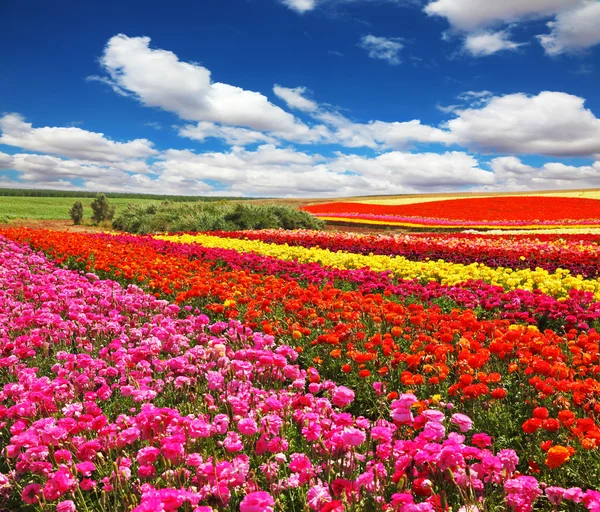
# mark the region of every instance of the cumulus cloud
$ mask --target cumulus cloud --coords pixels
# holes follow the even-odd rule
[[[0,152],[0,169],[11,169],[14,163],[14,159],[13,159],[12,155],[7,154],[2,152]]]
[[[186,125],[178,129],[179,135],[202,142],[209,138],[215,138],[220,139],[231,145],[244,146],[256,143],[265,143],[277,144],[277,140],[273,137],[263,133],[243,128],[226,126],[222,126],[209,122],[200,122],[195,125]]]
[[[287,88],[278,85],[274,85],[273,92],[279,97],[291,108],[292,108],[307,112],[315,112],[318,108],[318,104],[304,96],[308,92],[306,87]]]
[[[565,53],[585,49],[600,44],[600,2],[591,2],[570,10],[562,12],[556,16],[555,20],[548,23],[548,27],[552,30],[549,34],[537,36],[546,53],[553,56]]]
[[[445,17],[454,30],[467,35],[464,44],[464,50],[476,57],[491,55],[502,50],[513,50],[522,45],[509,40],[505,30],[489,30],[492,28],[508,24],[522,23],[534,19],[553,18],[548,24],[551,33],[536,36],[548,55],[556,55],[580,50],[591,47],[600,43],[600,35],[598,29],[600,21],[600,4],[595,0],[509,0],[484,2],[479,0],[432,0],[423,8],[429,16]]]
[[[403,149],[409,147],[415,143],[437,143],[450,144],[454,142],[454,136],[446,130],[422,124],[420,120],[414,120],[403,122],[387,122],[375,120],[367,123],[356,123],[336,110],[307,99],[303,95],[306,91],[305,87],[288,88],[277,86],[277,94],[291,106],[302,108],[316,121],[321,123],[312,128],[312,131],[319,134],[319,139],[322,143],[337,144],[347,147],[366,147],[374,149]]]
[[[497,157],[490,162],[490,166],[494,173],[496,182],[493,188],[503,190],[552,190],[600,187],[600,160],[590,165],[578,166],[565,165],[559,162],[549,162],[538,168],[525,164],[515,157]]]
[[[466,186],[483,186],[491,182],[492,174],[479,168],[475,158],[462,152],[451,152],[444,154],[391,152],[372,157],[338,153],[332,157],[308,154],[291,148],[279,148],[266,143],[252,151],[239,147],[223,152],[194,153],[188,150],[166,150],[152,166],[155,176],[127,173],[109,166],[93,165],[46,155],[18,154],[13,156],[0,153],[0,167],[16,170],[20,178],[7,186],[29,186],[33,184],[47,188],[69,188],[68,184],[75,180],[83,185],[69,187],[93,190],[122,191],[175,194],[258,196],[292,196],[307,197],[369,194],[432,192],[442,190],[457,190]]]
[[[464,48],[466,52],[475,57],[479,57],[488,56],[506,50],[517,50],[524,43],[516,43],[510,40],[508,32],[500,30],[495,32],[491,31],[486,31],[469,34],[466,38],[464,44]]]
[[[535,96],[528,96],[524,94],[512,94],[494,98],[481,108],[470,108],[460,111],[458,117],[448,122],[446,126],[455,137],[458,144],[473,150],[499,153],[536,154],[556,156],[585,156],[600,152],[600,121],[590,110],[585,108],[583,98],[560,92],[545,91]]]
[[[128,182],[130,175],[122,170],[110,166],[94,165],[78,161],[62,159],[54,156],[23,153],[18,153],[10,156],[10,160],[6,159],[6,154],[0,153],[0,159],[3,168],[19,172],[19,182],[25,184],[33,184],[41,188],[52,188],[55,184],[60,183],[64,186],[74,180],[94,180],[107,186],[122,186]]]
[[[333,170],[355,172],[373,180],[389,184],[393,188],[399,184],[404,190],[432,191],[443,190],[455,190],[465,186],[489,185],[493,183],[494,178],[492,173],[482,170],[474,157],[463,152],[447,152],[443,154],[433,153],[409,153],[396,151],[385,153],[373,158],[369,158],[356,155],[341,155],[330,165]]]
[[[400,42],[398,38],[388,38],[376,36],[370,34],[362,37],[360,44],[360,46],[368,52],[369,57],[376,59],[387,61],[390,65],[397,65],[401,62],[399,54],[404,45]]]
[[[92,132],[75,127],[47,127],[33,128],[32,124],[27,122],[20,114],[12,113],[0,117],[0,143],[28,150],[99,162],[125,162],[137,159],[145,159],[158,153],[153,147],[153,143],[146,139],[137,139],[126,142],[116,142],[109,139],[101,133]]]
[[[470,32],[496,24],[516,21],[526,18],[538,18],[555,14],[562,10],[571,8],[576,3],[583,3],[579,0],[512,0],[492,1],[470,0],[432,0],[423,8],[429,16],[438,16],[446,18],[453,28],[463,31]]]
[[[252,152],[238,147],[227,153],[210,153],[198,154],[188,151],[167,151],[159,164],[161,180],[177,176],[185,180],[217,180],[228,185],[226,189],[233,193],[254,195],[335,196],[366,194],[403,193],[445,190],[457,190],[462,187],[477,185],[481,186],[493,183],[493,174],[479,168],[476,159],[462,152],[449,152],[444,154],[392,152],[373,157],[338,153],[334,158],[326,158],[295,151],[291,148],[283,149],[265,145]]]
[[[273,132],[292,140],[311,138],[310,128],[284,110],[270,102],[263,94],[227,84],[212,81],[210,71],[199,64],[180,61],[174,53],[166,50],[150,48],[150,37],[130,37],[120,34],[108,40],[100,63],[108,74],[112,86],[133,95],[145,105],[159,108],[175,113],[184,120],[218,123],[223,125],[244,127],[259,131]]]

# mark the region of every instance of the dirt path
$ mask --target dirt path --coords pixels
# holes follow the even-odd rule
[[[83,225],[75,226],[71,220],[49,220],[27,219],[16,219],[4,224],[0,224],[0,227],[25,227],[35,229],[47,229],[59,231],[78,232],[99,232],[114,231],[110,227]]]

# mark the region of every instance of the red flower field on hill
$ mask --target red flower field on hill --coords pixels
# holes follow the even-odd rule
[[[600,201],[593,199],[561,197],[526,196],[505,196],[507,197],[466,198],[401,205],[384,205],[353,202],[335,202],[303,207],[303,209],[321,218],[336,218],[368,222],[370,221],[399,224],[408,223],[446,226],[459,225],[469,226],[491,224],[495,226],[566,224],[587,225],[600,223]]]

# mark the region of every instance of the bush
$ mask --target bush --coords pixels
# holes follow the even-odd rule
[[[183,204],[163,202],[147,205],[130,205],[113,221],[113,228],[133,233],[206,231],[227,231],[243,229],[260,229],[273,228],[296,229],[322,229],[324,224],[311,214],[286,205],[257,205],[223,202],[204,203],[200,202]]]
[[[82,201],[77,200],[73,205],[69,211],[69,216],[73,221],[74,225],[80,225],[83,219],[84,214]]]
[[[98,193],[91,206],[93,213],[91,218],[95,225],[106,220],[112,220],[114,216],[115,212],[115,207],[110,205],[108,199],[104,193]]]

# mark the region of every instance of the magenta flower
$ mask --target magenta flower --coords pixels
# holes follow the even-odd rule
[[[257,424],[253,419],[249,418],[242,418],[237,424],[238,431],[243,435],[250,436],[255,434],[258,430]]]
[[[354,401],[355,393],[350,389],[344,386],[339,386],[334,389],[332,396],[332,403],[338,407],[343,408],[347,406]]]
[[[273,507],[275,503],[274,499],[268,492],[262,491],[256,491],[258,492],[253,492],[246,495],[240,504],[240,512],[273,512]]]

